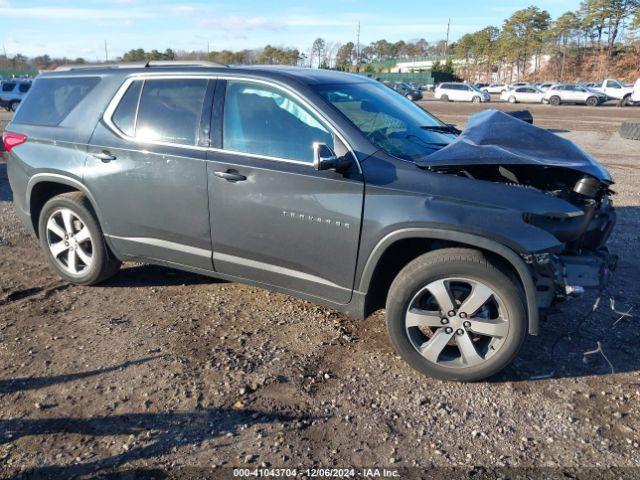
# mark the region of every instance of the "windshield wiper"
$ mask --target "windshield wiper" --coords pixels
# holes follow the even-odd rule
[[[461,130],[458,129],[450,125],[427,125],[419,127],[423,130],[433,131],[440,132],[452,133],[457,135],[461,133]]]
[[[450,144],[449,143],[435,142],[428,142],[424,140],[416,135],[412,134],[405,135],[405,139],[410,140],[414,140],[421,145],[432,149],[437,150]]]

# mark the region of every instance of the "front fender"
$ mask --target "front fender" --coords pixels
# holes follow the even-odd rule
[[[515,269],[523,286],[527,305],[528,323],[528,330],[530,334],[537,335],[539,331],[539,316],[536,295],[536,288],[529,269],[523,259],[513,250],[493,240],[473,234],[443,229],[420,227],[422,228],[405,228],[394,231],[388,234],[377,243],[366,261],[360,278],[358,291],[366,293],[369,289],[375,268],[384,253],[391,245],[400,240],[412,238],[422,238],[432,240],[441,240],[450,241],[489,251],[506,260]]]

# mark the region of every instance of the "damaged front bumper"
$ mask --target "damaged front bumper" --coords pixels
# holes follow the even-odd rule
[[[597,250],[556,254],[543,253],[523,256],[533,272],[538,308],[547,309],[558,303],[568,299],[577,297],[589,289],[604,290],[617,266],[618,257],[610,253],[606,247],[602,247]]]

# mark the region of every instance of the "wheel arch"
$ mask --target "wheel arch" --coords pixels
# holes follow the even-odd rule
[[[474,248],[482,251],[507,268],[519,282],[525,296],[528,321],[528,332],[533,335],[537,335],[539,331],[539,315],[536,296],[536,288],[529,269],[524,261],[514,250],[488,238],[473,234],[449,230],[426,228],[408,228],[392,232],[379,241],[367,259],[358,284],[358,291],[365,292],[364,307],[365,315],[369,315],[378,307],[381,299],[383,305],[391,281],[400,270],[410,261],[422,254],[439,248],[456,247]]]
[[[88,199],[100,225],[103,225],[101,221],[101,216],[94,198],[86,186],[78,180],[68,176],[52,173],[41,173],[35,175],[29,180],[26,191],[26,206],[28,206],[32,224],[37,238],[39,234],[38,229],[39,216],[43,206],[48,200],[60,194],[74,191],[78,191],[84,194]]]

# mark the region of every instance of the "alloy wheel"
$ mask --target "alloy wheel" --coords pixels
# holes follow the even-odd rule
[[[77,276],[83,274],[91,267],[93,260],[93,240],[89,230],[82,220],[71,210],[67,208],[58,208],[48,218],[46,226],[47,244],[50,252],[56,263],[65,271],[71,275]]]
[[[455,368],[465,368],[478,365],[492,357],[503,345],[509,331],[509,318],[503,301],[495,290],[480,281],[462,277],[452,277],[433,281],[418,292],[411,300],[405,315],[405,328],[410,341],[419,354],[429,361],[441,366]]]

